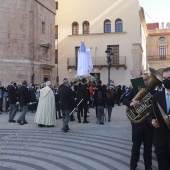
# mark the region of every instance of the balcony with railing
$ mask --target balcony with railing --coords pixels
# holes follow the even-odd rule
[[[170,61],[170,55],[158,56],[160,55],[154,55],[152,56],[147,56],[147,61]]]
[[[119,67],[125,67],[123,68],[127,69],[126,60],[126,56],[121,56],[114,58],[113,56],[111,59],[111,67],[116,67],[114,68],[119,69]],[[94,67],[99,67],[97,68],[102,69],[102,67],[107,67],[107,58],[105,57],[92,57],[93,68]],[[67,65],[68,69],[72,68],[77,69],[77,59],[75,58],[68,58],[67,61]]]

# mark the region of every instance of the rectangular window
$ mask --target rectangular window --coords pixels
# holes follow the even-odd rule
[[[72,25],[72,34],[75,35],[79,34],[79,27],[77,22],[74,22]]]
[[[86,21],[83,23],[83,34],[89,34],[90,29],[89,28],[89,23],[90,22]]]
[[[78,46],[76,47],[75,48],[75,55],[76,67],[78,64],[78,51],[80,47]]]
[[[58,39],[58,25],[56,25],[55,28],[55,39]]]
[[[104,33],[111,33],[111,25],[107,24],[109,25],[105,24],[104,29]]]
[[[58,50],[55,50],[55,64],[58,64]]]
[[[42,22],[42,34],[45,34],[45,22]]]
[[[58,10],[58,2],[56,2],[56,10]]]
[[[161,58],[165,58],[166,56],[166,46],[159,46],[159,57]]]
[[[116,27],[116,31],[114,32],[122,32],[122,25],[121,24],[117,24]]]
[[[95,78],[97,82],[100,80],[101,80],[100,77],[100,73],[90,73],[90,75],[91,75]]]
[[[111,55],[111,64],[115,65],[113,64],[119,64],[119,45],[107,45],[107,47],[109,47],[113,49],[113,55]]]

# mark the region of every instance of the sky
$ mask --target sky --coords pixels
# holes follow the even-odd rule
[[[144,8],[145,13],[146,23],[148,23],[159,22],[159,23],[163,22],[165,23],[170,22],[170,0],[139,0],[139,2],[140,6]]]

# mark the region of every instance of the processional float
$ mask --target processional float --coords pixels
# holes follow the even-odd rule
[[[93,66],[91,55],[91,49],[89,48],[87,49],[85,45],[84,41],[81,41],[81,45],[78,51],[78,61],[77,72],[77,76],[76,74],[73,78],[72,76],[71,83],[74,85],[72,86],[77,85],[78,85],[78,84],[84,77],[88,82],[92,82],[92,83],[96,82],[96,79],[91,75],[90,74],[91,70],[92,72]],[[82,99],[73,110],[70,114],[70,116],[71,116],[81,103],[84,100]]]
[[[71,82],[74,84],[80,83],[78,82],[82,80],[82,78],[87,78],[85,79],[89,82],[96,82],[96,80],[91,74],[90,76],[90,72],[93,70],[93,66],[91,54],[91,50],[90,48],[86,48],[85,43],[84,41],[81,41],[81,43],[80,47],[78,51],[78,60],[77,71],[77,75],[75,75],[75,76],[71,78]]]

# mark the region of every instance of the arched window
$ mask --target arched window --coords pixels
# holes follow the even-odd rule
[[[75,35],[79,34],[79,26],[77,22],[73,22],[72,27],[72,34]]]
[[[115,22],[115,32],[123,32],[123,23],[121,19],[117,19]]]
[[[111,21],[109,20],[105,20],[104,23],[104,33],[111,33]]]
[[[89,22],[88,21],[84,21],[83,24],[83,34],[89,34]]]

